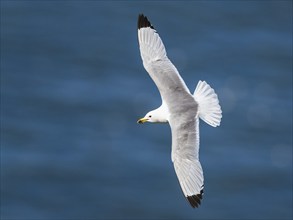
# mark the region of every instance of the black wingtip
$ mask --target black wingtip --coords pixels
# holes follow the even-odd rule
[[[138,19],[138,29],[146,27],[150,27],[150,28],[154,29],[154,28],[151,24],[147,17],[142,14],[139,14]]]
[[[198,207],[201,203],[202,196],[203,194],[203,189],[202,191],[201,189],[200,194],[189,196],[186,197],[188,200],[191,206],[194,208]]]

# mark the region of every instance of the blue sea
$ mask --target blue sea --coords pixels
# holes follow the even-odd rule
[[[292,219],[292,1],[89,1],[3,1],[1,3],[1,220],[27,220],[144,219],[265,220],[270,219],[287,220]],[[144,13],[151,21],[163,40],[169,57],[176,67],[192,93],[199,79],[207,81],[217,92],[223,112],[221,127],[214,128],[200,121],[200,160],[204,171],[205,181],[204,197],[200,208],[192,209],[181,191],[171,160],[171,134],[169,124],[137,124],[136,120],[161,104],[159,92],[143,67],[137,41],[137,18],[139,13]]]

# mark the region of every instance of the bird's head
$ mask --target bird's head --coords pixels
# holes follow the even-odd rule
[[[168,122],[166,116],[166,115],[162,108],[160,106],[160,108],[153,110],[149,112],[142,118],[137,121],[137,123],[142,124],[146,122],[159,123],[164,123]]]
[[[137,123],[142,124],[146,122],[150,122],[155,123],[153,122],[158,122],[158,117],[155,111],[151,111],[149,112],[142,118],[137,121]]]

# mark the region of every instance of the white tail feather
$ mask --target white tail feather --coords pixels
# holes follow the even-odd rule
[[[221,121],[222,115],[221,107],[219,103],[218,97],[214,90],[205,81],[199,81],[194,92],[194,97],[197,102],[198,102],[199,106],[199,117],[208,124],[214,127],[215,127],[219,126]]]

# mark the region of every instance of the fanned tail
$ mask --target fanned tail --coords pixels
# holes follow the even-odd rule
[[[220,107],[218,97],[217,95],[213,89],[204,81],[199,81],[194,92],[194,97],[197,102],[198,102],[199,106],[199,117],[208,124],[214,127],[216,127],[220,125],[222,114],[221,105]]]

